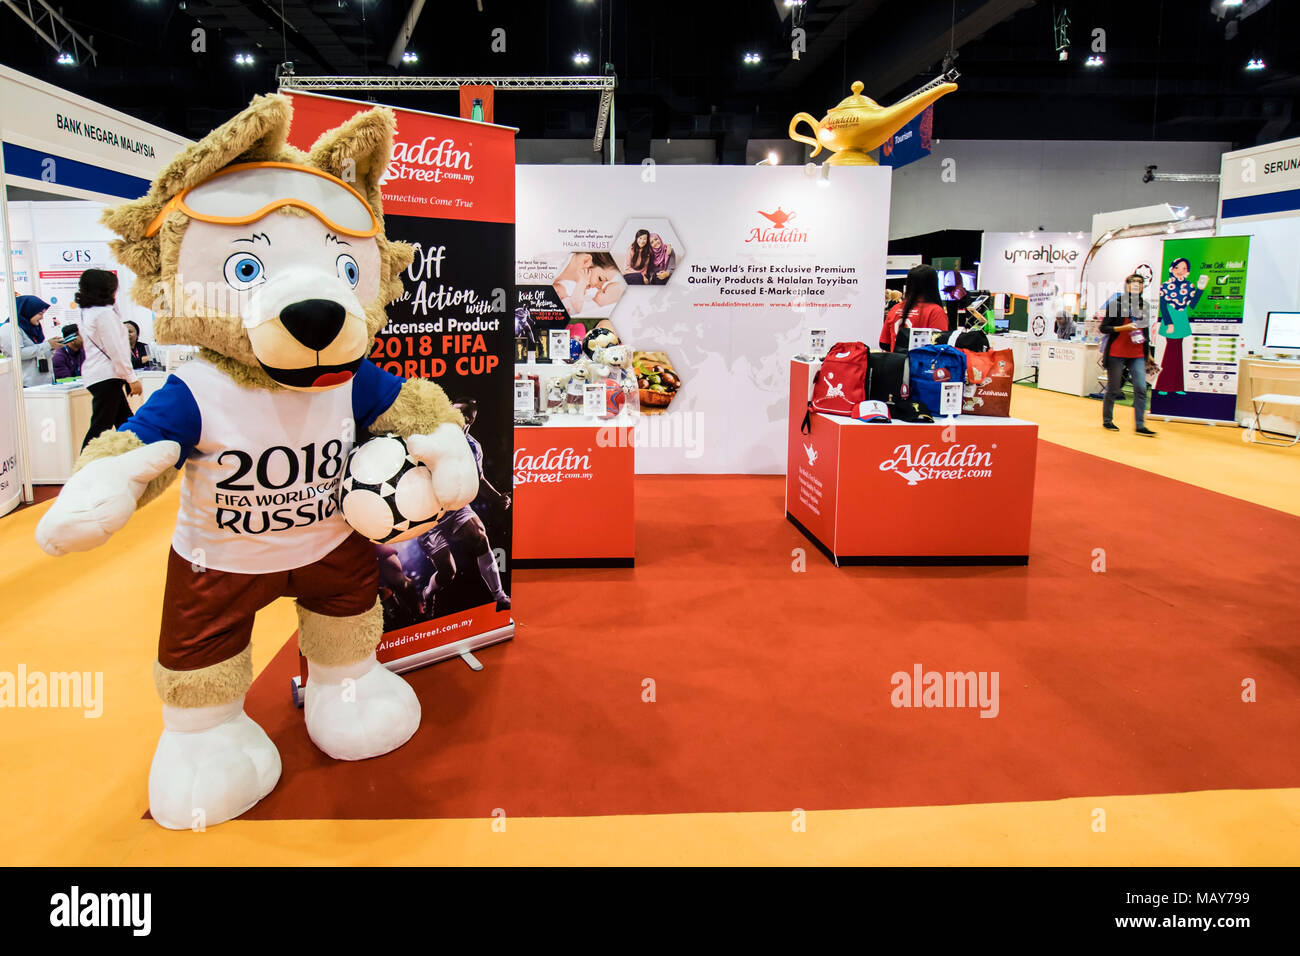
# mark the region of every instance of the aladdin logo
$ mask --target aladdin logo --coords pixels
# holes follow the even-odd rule
[[[426,137],[417,144],[395,141],[391,159],[381,183],[386,184],[393,181],[407,180],[437,183],[449,179],[472,182],[474,178],[472,158],[469,151],[458,149],[454,140],[448,137],[436,142],[435,137]]]
[[[980,452],[974,444],[962,446],[950,445],[941,451],[931,451],[928,442],[917,447],[910,445],[898,445],[894,451],[894,458],[883,461],[879,464],[880,471],[893,471],[911,487],[926,479],[951,480],[960,480],[972,478],[987,478],[992,476],[992,452]]]
[[[513,461],[514,484],[560,483],[565,478],[580,477],[591,478],[590,455],[578,453],[571,447],[559,449],[553,447],[531,456],[525,448],[516,448]]]
[[[797,217],[797,213],[784,211],[779,205],[772,213],[756,210],[759,214],[769,221],[772,228],[755,227],[751,228],[745,243],[755,242],[767,244],[780,244],[803,243],[808,241],[807,232],[793,228],[787,228],[788,224]]]
[[[1071,264],[1077,260],[1079,254],[1077,250],[1071,249],[1057,249],[1053,244],[1048,244],[1035,249],[1010,249],[1004,250],[1004,258],[1014,264],[1020,261],[1029,262],[1042,262]]]

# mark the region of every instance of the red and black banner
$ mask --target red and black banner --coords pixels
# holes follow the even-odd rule
[[[481,464],[480,492],[473,505],[445,515],[432,529],[412,540],[376,546],[386,631],[377,656],[385,663],[439,657],[429,652],[505,628],[512,622],[509,607],[512,528],[514,237],[514,129],[396,108],[397,122],[393,154],[383,185],[386,236],[415,247],[415,260],[403,276],[405,295],[388,308],[389,324],[377,338],[370,360],[396,375],[434,380],[466,414],[470,444]],[[304,150],[321,134],[375,104],[295,92],[291,142]]]

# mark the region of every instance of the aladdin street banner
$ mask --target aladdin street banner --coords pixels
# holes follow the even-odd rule
[[[416,258],[403,276],[405,295],[388,308],[389,324],[378,337],[370,360],[396,375],[434,380],[464,413],[470,445],[481,465],[480,491],[472,505],[450,513],[417,539],[376,546],[386,634],[378,649],[378,659],[399,671],[486,642],[511,625],[509,560],[512,536],[511,500],[513,439],[514,155],[514,129],[394,107],[397,125],[393,154],[382,186],[387,237],[414,245]],[[375,104],[295,92],[292,143],[307,149],[320,134]]]

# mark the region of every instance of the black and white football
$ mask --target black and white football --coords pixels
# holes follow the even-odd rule
[[[431,471],[411,456],[403,439],[392,435],[372,438],[354,448],[349,456],[339,490],[341,511],[349,525],[365,537],[377,543],[389,543],[412,538],[427,530],[441,517],[442,510],[433,489]]]

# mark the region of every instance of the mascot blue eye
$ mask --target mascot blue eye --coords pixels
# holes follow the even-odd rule
[[[265,281],[263,264],[257,257],[245,252],[232,254],[226,261],[224,267],[224,273],[226,280],[231,287],[239,290],[246,289]]]
[[[354,287],[359,283],[360,273],[359,267],[355,259],[351,255],[344,254],[339,256],[336,262],[337,269],[339,276],[349,283],[350,286]]]

